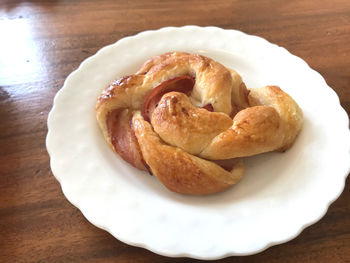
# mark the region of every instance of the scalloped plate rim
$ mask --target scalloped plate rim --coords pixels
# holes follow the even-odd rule
[[[47,150],[50,156],[50,165],[52,168],[52,163],[55,162],[55,155],[51,145],[52,137],[52,128],[50,129],[53,114],[56,110],[57,101],[59,98],[61,93],[65,91],[69,85],[72,77],[81,71],[86,63],[93,63],[95,59],[97,59],[102,52],[106,52],[106,50],[117,47],[120,43],[139,39],[148,34],[167,32],[173,30],[181,30],[185,29],[200,30],[216,30],[236,32],[245,36],[258,38],[275,47],[281,48],[291,56],[298,59],[300,63],[304,63],[309,69],[321,77],[333,97],[335,96],[339,102],[339,98],[334,90],[329,87],[323,77],[318,72],[314,70],[302,59],[292,54],[286,49],[280,46],[271,43],[262,37],[250,35],[238,30],[228,29],[223,29],[212,26],[208,27],[188,26],[182,27],[167,27],[155,30],[144,31],[132,36],[125,37],[117,41],[116,43],[108,45],[102,48],[93,55],[84,60],[77,69],[70,73],[66,79],[62,88],[57,93],[54,99],[53,106],[48,116],[48,133],[46,139]],[[290,241],[296,237],[307,227],[317,222],[326,214],[329,207],[341,194],[343,192],[345,185],[345,181],[350,171],[350,164],[348,164],[346,173],[343,177],[342,187],[338,191],[328,202],[320,212],[318,216],[298,227],[297,231],[292,235],[280,240],[268,240],[265,246],[257,250],[242,253],[230,251],[226,253],[219,255],[208,257],[190,253],[188,252],[178,253],[180,252],[171,253],[164,251],[157,250],[156,248],[150,247],[146,244],[141,242],[132,241],[132,238],[127,240],[114,236],[119,240],[130,245],[145,248],[155,253],[166,256],[175,257],[188,257],[207,260],[218,259],[230,256],[239,256],[256,254],[261,252],[272,246]],[[71,200],[70,195],[64,188],[59,175],[52,171],[56,179],[60,182],[62,190],[65,196],[72,204],[78,208],[87,219],[90,222],[96,226],[110,232],[108,227],[99,225],[93,222],[85,213],[74,200]],[[342,113],[344,117],[347,117],[345,110],[339,105],[337,111]],[[345,118],[344,127],[348,127],[349,123],[349,119]],[[350,137],[348,133],[348,142]]]

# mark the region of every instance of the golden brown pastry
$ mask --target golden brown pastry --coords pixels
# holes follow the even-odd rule
[[[238,73],[207,57],[180,52],[170,52],[150,59],[133,75],[123,77],[111,83],[98,98],[96,106],[96,116],[100,127],[107,142],[125,161],[138,168],[149,172],[157,177],[169,190],[179,193],[197,195],[215,193],[237,183],[243,175],[244,169],[241,157],[244,157],[275,150],[284,151],[291,147],[302,126],[302,111],[291,97],[276,86],[268,86],[261,88],[248,90]]]

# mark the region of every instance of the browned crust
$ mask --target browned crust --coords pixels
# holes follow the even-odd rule
[[[277,112],[273,107],[265,106],[254,106],[241,111],[234,117],[232,126],[228,129],[216,136],[211,142],[200,154],[201,157],[212,159],[225,159],[249,156],[274,150],[280,147],[284,138],[284,127]]]
[[[152,173],[170,190],[178,193],[185,194],[199,195],[215,193],[221,191],[238,182],[244,172],[244,168],[240,162],[229,172],[225,170],[215,163],[201,159],[186,152],[178,148],[170,146],[164,143],[152,129],[151,125],[139,114],[134,116],[133,121],[136,136],[140,143],[142,153],[146,162],[151,168]]]
[[[170,92],[163,96],[153,113],[151,121],[153,128],[156,132],[164,141],[170,145],[176,146],[191,154],[198,155],[212,140],[212,139],[232,126],[233,122],[231,118],[226,114],[219,112],[211,112],[207,110],[193,106],[188,98],[185,94],[176,92]]]
[[[180,52],[171,52],[149,59],[136,74],[123,77],[115,81],[103,91],[96,103],[96,118],[107,142],[113,147],[111,136],[107,126],[109,113],[116,110],[127,109],[133,113],[133,126],[137,140],[140,146],[141,157],[137,163],[144,163],[140,167],[150,169],[164,185],[172,191],[187,194],[206,194],[220,191],[231,185],[236,183],[243,174],[244,168],[240,160],[230,173],[213,162],[202,159],[221,160],[249,156],[268,151],[288,149],[294,142],[301,129],[303,117],[301,109],[291,97],[276,86],[268,86],[257,89],[247,89],[238,73],[207,57]],[[196,80],[191,92],[186,95],[176,92],[166,93],[159,102],[153,104],[152,95],[152,90],[168,80],[177,79],[187,75]],[[138,112],[145,107],[145,99],[150,101],[152,108],[148,115],[153,126],[142,118]],[[200,117],[194,119],[190,117],[195,115]],[[129,163],[135,165],[132,159]]]
[[[281,88],[277,86],[266,86],[266,87],[255,89],[251,89],[248,98],[250,106],[263,105],[273,107],[277,111],[281,119],[281,122],[284,126],[284,138],[282,144],[276,150],[284,151],[290,148],[293,144],[297,136],[300,132],[303,124],[303,113],[301,109],[291,96],[281,90]]]

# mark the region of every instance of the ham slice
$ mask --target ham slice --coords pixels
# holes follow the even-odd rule
[[[143,104],[141,113],[143,117],[146,121],[150,122],[150,118],[153,111],[164,94],[169,93],[167,92],[175,91],[184,93],[188,95],[192,91],[195,81],[193,77],[187,75],[178,77],[165,81],[160,84],[149,93],[145,100]]]

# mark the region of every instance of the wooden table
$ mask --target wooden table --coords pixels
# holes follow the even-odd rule
[[[301,57],[313,68],[322,74],[329,85],[338,93],[341,103],[349,114],[350,110],[350,0],[306,1],[251,0],[247,1],[194,0],[188,1],[175,0],[169,1],[114,1],[110,0],[98,1],[40,1],[1,0],[0,5],[0,214],[0,262],[195,262],[187,258],[166,258],[143,249],[127,245],[114,238],[108,233],[95,227],[86,220],[78,209],[69,203],[63,195],[59,184],[51,173],[45,142],[47,130],[46,121],[56,93],[62,86],[65,79],[84,59],[92,55],[103,46],[113,43],[122,38],[146,30],[169,26],[192,24],[203,26],[211,25],[229,29],[238,29],[250,34],[261,36],[272,42],[285,47],[294,54]],[[260,254],[244,257],[230,257],[216,262],[350,262],[350,184],[348,179],[344,192],[331,206],[323,219],[306,229],[295,239],[287,243],[270,248]]]

